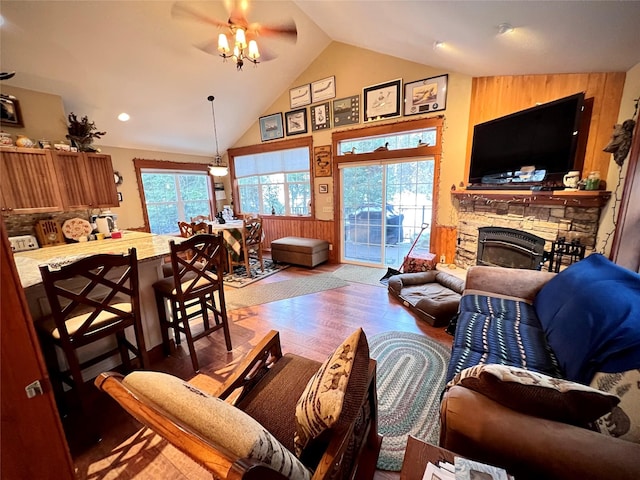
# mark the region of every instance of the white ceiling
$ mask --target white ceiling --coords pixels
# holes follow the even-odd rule
[[[56,1],[0,0],[0,13],[4,19],[0,32],[0,70],[17,72],[14,78],[1,83],[62,96],[65,111],[87,116],[108,133],[98,143],[102,145],[210,155],[214,152],[211,108],[206,96],[215,95],[216,118],[221,152],[232,146],[333,40],[455,72],[476,76],[547,73],[626,71],[640,61],[640,1],[425,1],[385,0],[376,1],[310,0],[283,1],[253,0],[247,19],[273,25],[292,17],[298,26],[298,43],[261,39],[260,44],[278,54],[278,58],[255,67],[248,65],[242,72],[192,46],[215,38],[218,32],[201,23],[171,18],[172,1]],[[187,2],[211,16],[226,20],[228,15],[223,1]],[[516,29],[509,35],[497,36],[497,24],[509,21]],[[115,117],[124,110],[132,116],[128,123],[119,122]],[[444,49],[433,50],[433,41],[444,41]]]

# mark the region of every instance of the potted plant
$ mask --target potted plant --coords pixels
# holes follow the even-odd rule
[[[87,116],[82,117],[80,121],[73,112],[68,115],[69,122],[67,138],[72,142],[72,146],[78,147],[78,151],[85,152],[96,152],[99,150],[92,146],[93,140],[96,138],[100,138],[107,133],[105,132],[98,132],[94,122],[90,122]]]

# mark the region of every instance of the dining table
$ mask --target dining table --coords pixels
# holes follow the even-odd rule
[[[222,234],[226,247],[230,254],[233,261],[237,261],[241,258],[242,246],[242,236],[245,225],[243,220],[230,220],[222,224],[210,221],[206,222],[209,226],[210,233]],[[231,266],[228,267],[231,271]]]

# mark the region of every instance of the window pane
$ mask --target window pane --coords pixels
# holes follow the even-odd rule
[[[208,179],[206,175],[183,175],[179,175],[180,196],[184,200],[208,200],[209,197],[208,192]]]
[[[289,191],[289,201],[291,214],[296,215],[305,215],[309,213],[309,207],[311,196],[310,188],[308,183],[288,183]]]
[[[259,188],[256,184],[251,186],[240,186],[239,191],[240,199],[240,211],[246,213],[252,212],[259,213],[264,213],[264,211],[260,209],[260,203]],[[249,178],[255,178],[254,176]]]
[[[262,197],[264,209],[270,213],[275,212],[276,215],[285,215],[286,213],[284,201],[285,200],[284,193],[284,185],[280,184],[281,185],[266,185],[262,187]]]
[[[147,210],[149,218],[151,232],[157,234],[170,234],[180,231],[177,224],[178,214],[177,203],[172,204],[159,204],[147,205]]]
[[[156,202],[169,202],[177,200],[177,192],[175,186],[175,176],[172,174],[159,174],[143,173],[141,174],[145,196],[147,203]]]
[[[389,150],[392,150],[417,147],[420,140],[421,142],[435,147],[436,141],[436,128],[429,128],[427,129],[368,137],[364,137],[351,140],[340,141],[338,149],[341,153],[350,152],[355,148],[355,153],[364,153],[373,152],[376,148],[387,145]]]

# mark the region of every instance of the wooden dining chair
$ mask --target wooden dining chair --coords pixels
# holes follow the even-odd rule
[[[262,250],[263,234],[262,221],[262,217],[257,217],[250,220],[243,220],[241,244],[241,250],[239,255],[234,258],[233,252],[229,252],[229,265],[243,265],[245,266],[248,277],[252,277],[250,262],[251,258],[257,259],[260,263],[261,270],[264,272],[264,264]]]
[[[77,394],[81,409],[86,413],[89,408],[87,401],[87,389],[93,387],[83,381],[83,370],[119,353],[123,367],[130,371],[133,365],[128,352],[133,352],[141,369],[149,366],[141,320],[138,281],[138,266],[135,248],[131,248],[128,254],[100,254],[86,257],[62,266],[41,265],[39,268],[47,298],[51,309],[51,315],[40,320],[36,325],[49,365],[57,370],[51,373],[55,392],[60,404],[64,405],[62,383],[68,384]],[[62,351],[67,366],[59,364],[56,352],[58,348]],[[132,344],[125,334],[127,329],[133,330],[136,345]],[[116,338],[110,346],[105,346],[107,337]],[[87,347],[99,341],[102,349]]]
[[[178,224],[180,235],[181,237],[186,238],[192,237],[194,233],[193,230],[193,224],[187,222],[179,221]]]
[[[212,219],[211,215],[198,215],[190,218],[191,223],[196,223],[208,221],[212,221]]]
[[[169,242],[171,255],[172,275],[153,284],[160,322],[164,351],[166,355],[170,354],[169,328],[173,329],[175,342],[178,346],[181,342],[181,333],[185,336],[194,371],[199,372],[199,365],[194,342],[220,329],[223,330],[227,350],[232,350],[223,285],[223,268],[226,251],[222,236],[210,234],[197,234],[177,244],[173,240]],[[190,320],[200,316],[204,327],[202,333],[192,334]],[[171,314],[168,318],[166,304],[167,300]],[[213,324],[209,317],[213,314]]]

